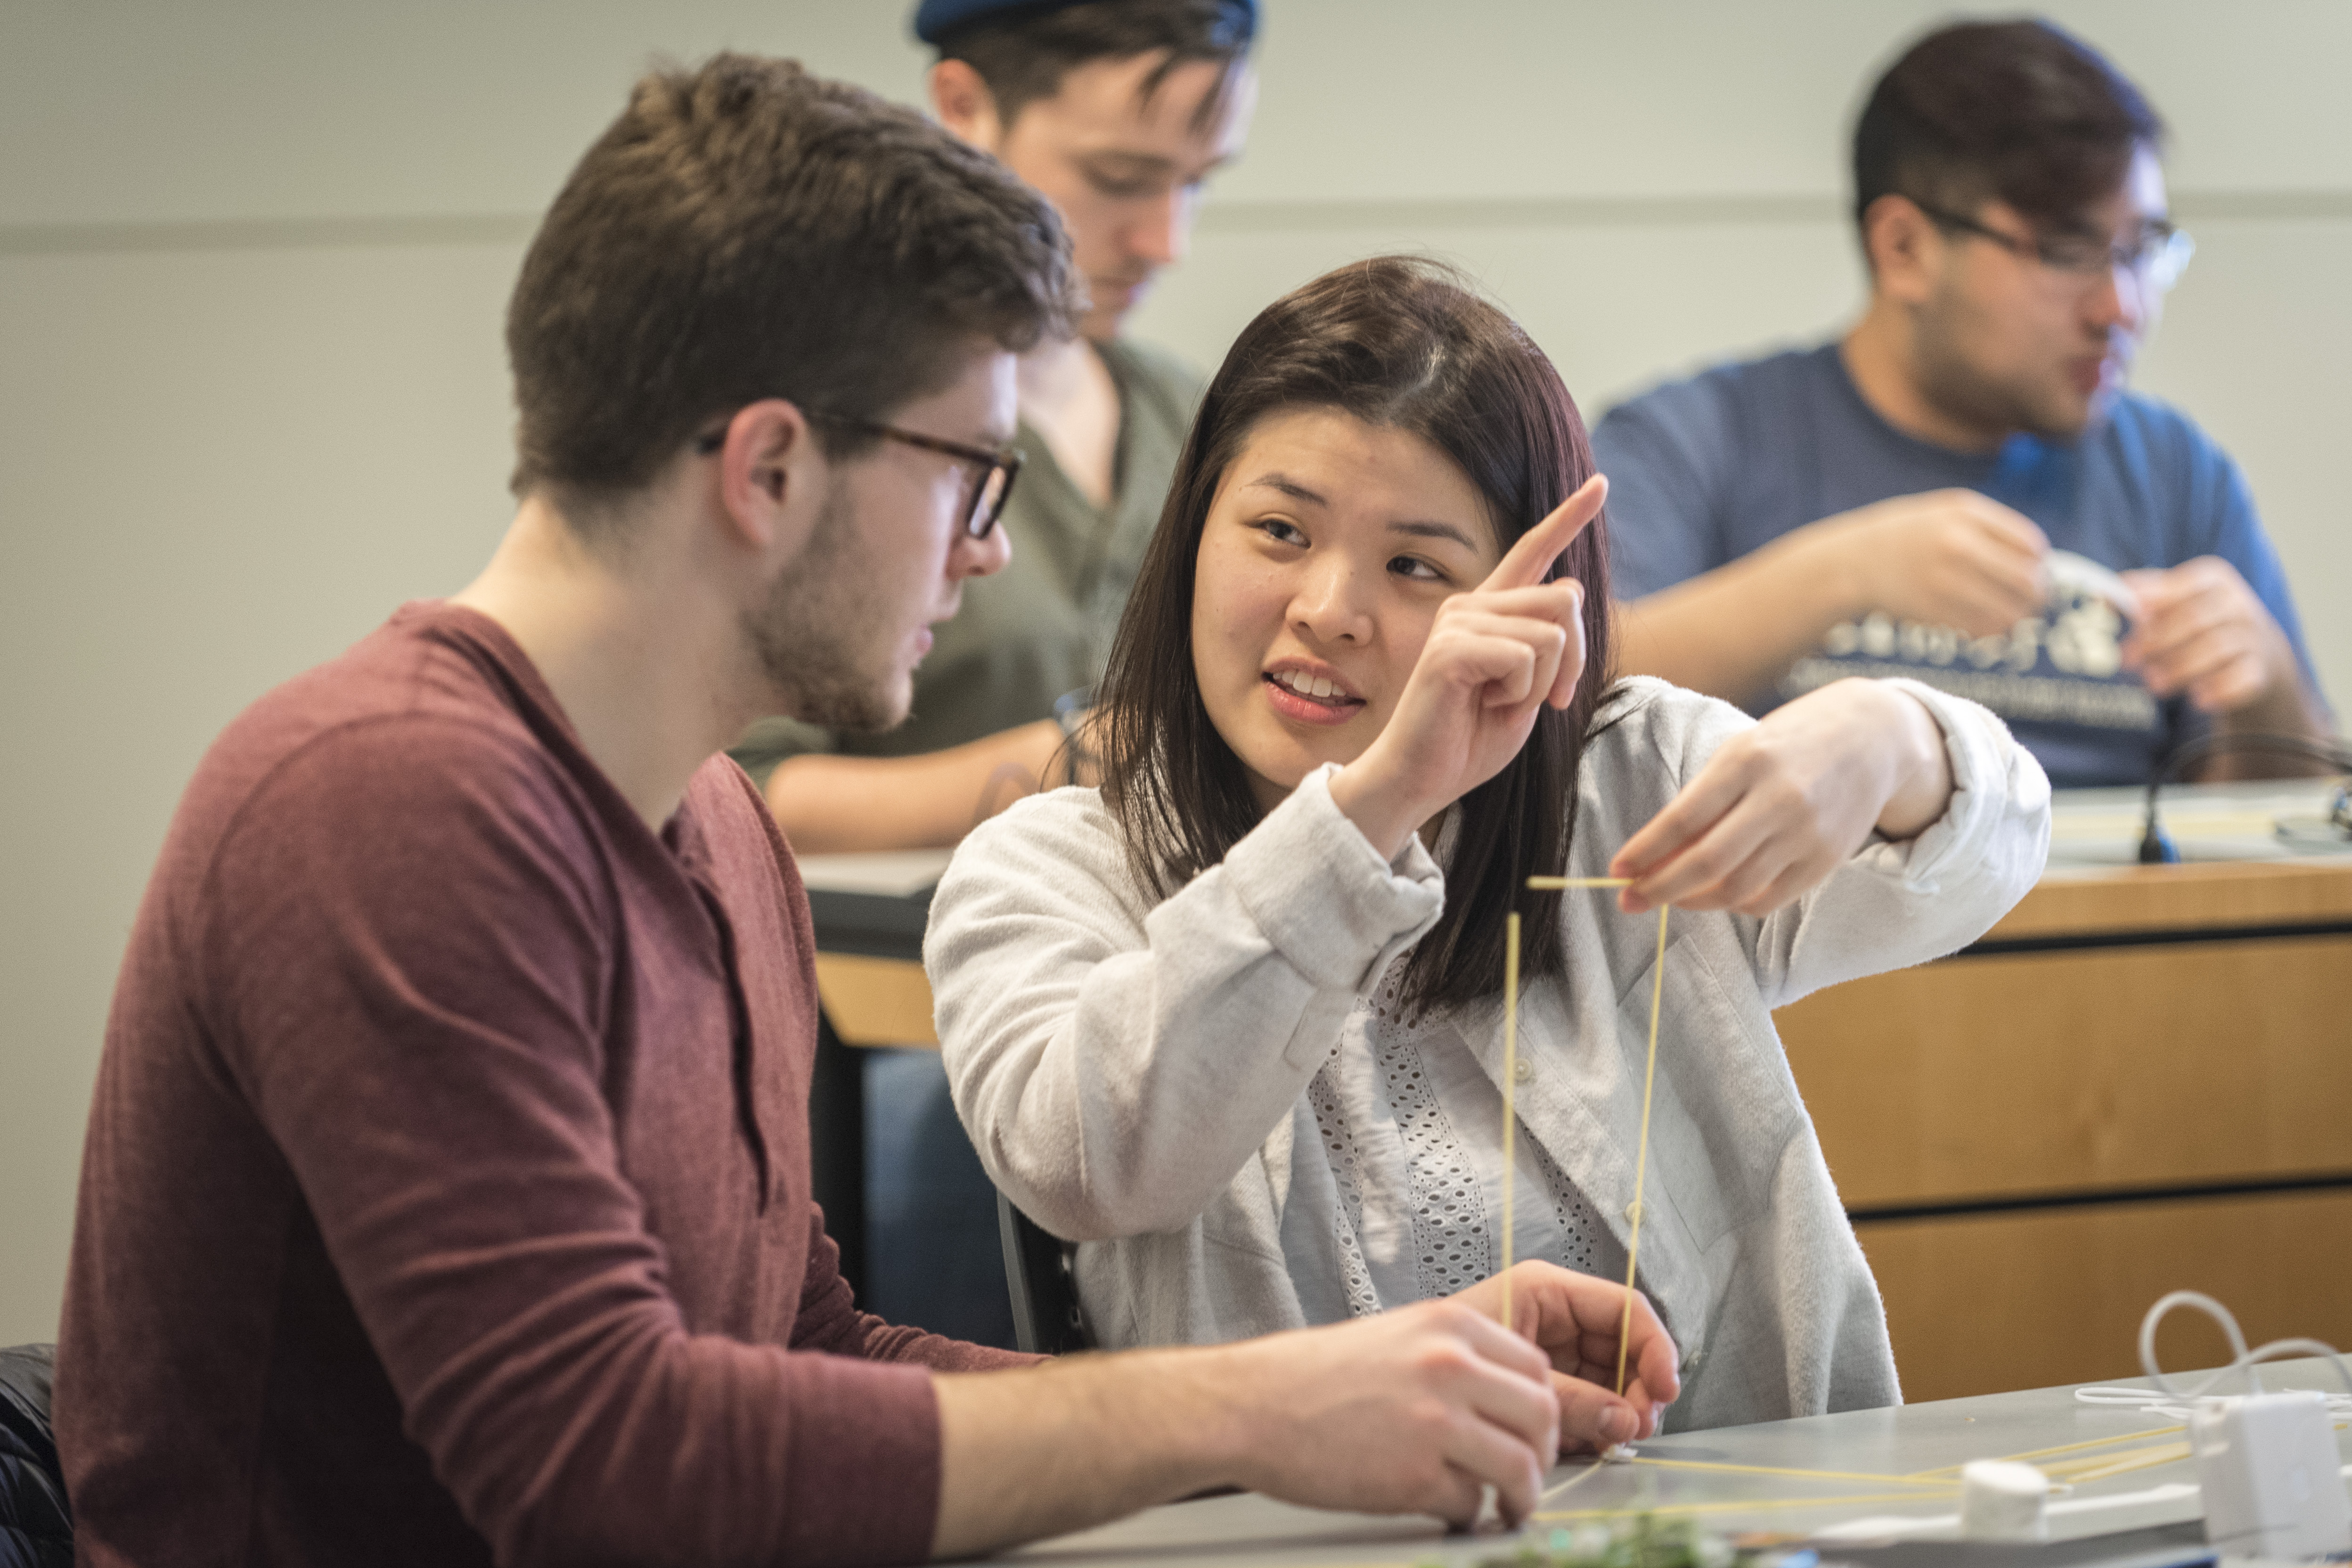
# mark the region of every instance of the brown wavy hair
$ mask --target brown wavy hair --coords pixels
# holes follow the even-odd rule
[[[1585,426],[1556,368],[1518,326],[1453,270],[1423,259],[1391,256],[1349,265],[1316,279],[1270,305],[1237,338],[1202,400],[1111,650],[1096,711],[1105,798],[1120,819],[1132,873],[1162,899],[1219,862],[1261,817],[1242,763],[1211,721],[1200,692],[1191,633],[1195,565],[1206,520],[1222,478],[1256,425],[1276,412],[1320,406],[1420,437],[1448,456],[1480,494],[1502,551],[1546,516],[1595,472]],[[1527,914],[1522,963],[1528,978],[1561,971],[1557,893],[1526,892],[1524,876],[1564,868],[1574,825],[1575,782],[1585,734],[1608,679],[1610,640],[1605,520],[1595,520],[1549,568],[1546,582],[1570,575],[1583,584],[1587,664],[1568,710],[1541,709],[1520,754],[1461,801],[1442,918],[1408,957],[1402,996],[1409,1012],[1466,1003],[1500,990],[1507,916],[1515,907]]]
[[[1064,229],[1052,205],[992,159],[913,111],[782,60],[721,53],[695,69],[657,69],[636,83],[627,106],[575,167],[530,243],[508,310],[507,336],[519,414],[516,493],[547,489],[575,530],[601,530],[615,513],[608,503],[647,484],[705,423],[756,400],[781,396],[852,420],[874,420],[951,382],[978,340],[1016,353],[1072,331],[1081,302]],[[825,452],[845,458],[874,437],[828,423],[815,427]]]

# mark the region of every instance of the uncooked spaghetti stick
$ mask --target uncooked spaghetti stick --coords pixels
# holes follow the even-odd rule
[[[1660,905],[1654,973],[1654,990],[1636,1166],[1634,1196],[1630,1219],[1629,1258],[1621,1331],[1616,1391],[1622,1397],[1626,1384],[1627,1357],[1643,1210],[1646,1159],[1663,993],[1663,977],[1670,906]]]
[[[1513,1314],[1511,1283],[1507,1276],[1512,1267],[1515,1173],[1514,1157],[1515,1088],[1517,1079],[1516,1037],[1521,929],[1520,915],[1514,910],[1507,918],[1504,1029],[1502,1158],[1503,1176],[1500,1273],[1504,1278],[1500,1323],[1507,1331],[1512,1327]]]

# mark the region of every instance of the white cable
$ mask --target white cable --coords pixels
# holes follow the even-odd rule
[[[2249,1388],[2259,1394],[2263,1387],[2254,1366],[2293,1352],[2328,1358],[2348,1390],[2352,1390],[2352,1370],[2335,1348],[2319,1341],[2299,1337],[2281,1339],[2249,1351],[2234,1317],[2220,1301],[2196,1291],[2175,1291],[2159,1300],[2144,1318],[2140,1338],[2141,1363],[2159,1394],[2144,1389],[2106,1386],[2082,1387],[2074,1391],[2077,1403],[2093,1406],[2125,1407],[2173,1420],[2186,1420],[2191,1413],[2190,1401],[2200,1398],[2231,1373],[2242,1372]],[[2191,1305],[2211,1317],[2221,1328],[2234,1353],[2231,1361],[2192,1389],[2180,1389],[2158,1368],[2154,1352],[2154,1333],[2161,1319],[2174,1308]],[[2352,1422],[2352,1393],[2326,1395],[2329,1417]]]
[[[2168,1402],[2143,1388],[2092,1386],[2075,1390],[2077,1403],[2089,1406],[2125,1409],[2172,1421],[2186,1421],[2193,1410],[2190,1405]],[[2352,1394],[2325,1394],[2328,1414],[2332,1420],[2352,1422]],[[2294,1389],[2282,1392],[2320,1392],[2313,1390]]]
[[[2175,1291],[2160,1299],[2145,1316],[2138,1342],[2143,1368],[2158,1390],[2177,1401],[2199,1398],[2231,1372],[2242,1370],[2251,1391],[2263,1393],[2263,1385],[2253,1369],[2256,1363],[2294,1352],[2327,1357],[2348,1391],[2352,1391],[2352,1370],[2334,1347],[2311,1338],[2293,1337],[2273,1341],[2249,1352],[2239,1324],[2226,1307],[2210,1296],[2192,1291]],[[2192,1390],[2178,1389],[2158,1365],[2154,1334],[2162,1318],[2176,1306],[2194,1306],[2219,1322],[2236,1353],[2233,1361]]]
[[[2173,1421],[2185,1421],[2190,1413],[2189,1406],[2165,1402],[2144,1388],[2095,1386],[2079,1388],[2075,1392],[2076,1402],[2090,1406],[2124,1408]]]
[[[2126,1407],[2174,1420],[2186,1420],[2191,1412],[2190,1404],[2233,1373],[2242,1373],[2251,1391],[2263,1391],[2255,1365],[2293,1352],[2329,1359],[2348,1391],[2352,1391],[2352,1370],[2335,1348],[2316,1340],[2299,1337],[2280,1339],[2249,1351],[2241,1326],[2222,1302],[2200,1292],[2183,1290],[2168,1293],[2153,1305],[2144,1319],[2138,1342],[2142,1364],[2157,1391],[2106,1386],[2079,1387],[2074,1393],[2078,1403],[2096,1406]],[[2193,1388],[2180,1389],[2158,1366],[2155,1352],[2155,1332],[2161,1320],[2174,1308],[2193,1306],[2217,1321],[2234,1353],[2231,1362]],[[2352,1393],[2327,1395],[2328,1415],[2335,1419],[2352,1420]]]
[[[2231,1373],[2250,1366],[2250,1353],[2241,1328],[2231,1312],[2217,1300],[2198,1291],[2178,1290],[2160,1298],[2143,1318],[2138,1343],[2141,1364],[2158,1391],[2177,1401],[2189,1401],[2200,1396]],[[2174,1307],[2193,1306],[2215,1321],[2222,1329],[2234,1358],[2192,1391],[2178,1389],[2158,1365],[2154,1337],[2160,1321]],[[2249,1369],[2247,1378],[2251,1389],[2260,1393],[2260,1383]]]

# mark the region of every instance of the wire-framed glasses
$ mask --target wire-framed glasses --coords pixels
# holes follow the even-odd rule
[[[1939,226],[1986,238],[2021,258],[2034,259],[2053,270],[2086,282],[2116,268],[2126,268],[2158,292],[2168,290],[2177,281],[2195,251],[2194,241],[2187,232],[2160,220],[2147,224],[2135,242],[2125,244],[2081,234],[2062,234],[2029,239],[2000,231],[1967,216],[1914,198],[1913,205]]]
[[[976,472],[966,500],[962,522],[963,533],[974,540],[986,539],[1000,520],[1024,460],[1018,448],[992,449],[882,424],[803,408],[801,413],[810,422],[900,442],[910,447],[948,456],[973,467]],[[694,446],[698,456],[717,453],[724,445],[726,433],[724,428],[700,436]]]

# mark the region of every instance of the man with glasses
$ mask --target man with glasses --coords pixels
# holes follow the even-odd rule
[[[913,20],[918,37],[939,52],[929,79],[930,106],[942,126],[992,153],[1056,205],[1090,301],[1075,335],[1039,345],[1022,359],[1016,445],[1027,466],[1003,518],[1013,553],[1004,572],[973,584],[918,673],[910,719],[888,733],[866,734],[782,720],[763,721],[733,752],[763,787],[787,837],[804,853],[951,845],[986,815],[1083,771],[1083,749],[1064,744],[1105,658],[1144,548],[1157,521],[1202,383],[1194,370],[1122,331],[1160,270],[1182,258],[1202,184],[1242,149],[1255,94],[1248,60],[1257,19],[1256,0],[924,0]]]
[[[262,696],[209,750],[182,801],[130,939],[94,1091],[59,1349],[55,1410],[84,1563],[885,1563],[963,1556],[1228,1483],[1326,1505],[1475,1518],[1485,1485],[1523,1519],[1559,1447],[1638,1436],[1675,1387],[1675,1349],[1645,1306],[1634,1314],[1633,1400],[1569,1373],[1613,1362],[1622,1291],[1537,1262],[1443,1302],[1245,1343],[1087,1357],[1050,1365],[887,1323],[857,1309],[810,1195],[808,1095],[817,1017],[807,900],[762,799],[719,748],[761,713],[864,729],[904,717],[914,669],[968,583],[1001,569],[1017,354],[1067,326],[1077,304],[1060,224],[1039,196],[922,118],[782,62],[728,56],[648,77],[560,192],[526,255],[507,320],[518,414],[517,513],[485,571],[449,600],[412,604],[339,658]]]
[[[945,455],[969,466],[970,479],[966,495],[957,508],[967,538],[987,540],[1003,515],[1013,480],[1021,470],[1024,456],[1015,447],[984,447],[911,431],[881,423],[836,416],[819,409],[803,409],[803,416],[810,424],[855,435],[895,441],[919,450]],[[696,449],[698,455],[712,456],[723,450],[727,432],[716,429],[698,438]]]
[[[2172,748],[2205,730],[2308,737],[2330,731],[2284,574],[2236,465],[2182,413],[2126,389],[2131,362],[2192,249],[2168,216],[2158,118],[2137,89],[2087,47],[2046,23],[1951,25],[1914,44],[1876,84],[1854,132],[1855,210],[1873,290],[1862,321],[1838,342],[1711,370],[1612,410],[1593,432],[1597,458],[1611,480],[1612,566],[1627,604],[1622,667],[1712,692],[1759,711],[1847,675],[1912,675],[2000,711],[2059,785],[2139,784]],[[2277,759],[2221,752],[2203,776],[2266,771]]]

